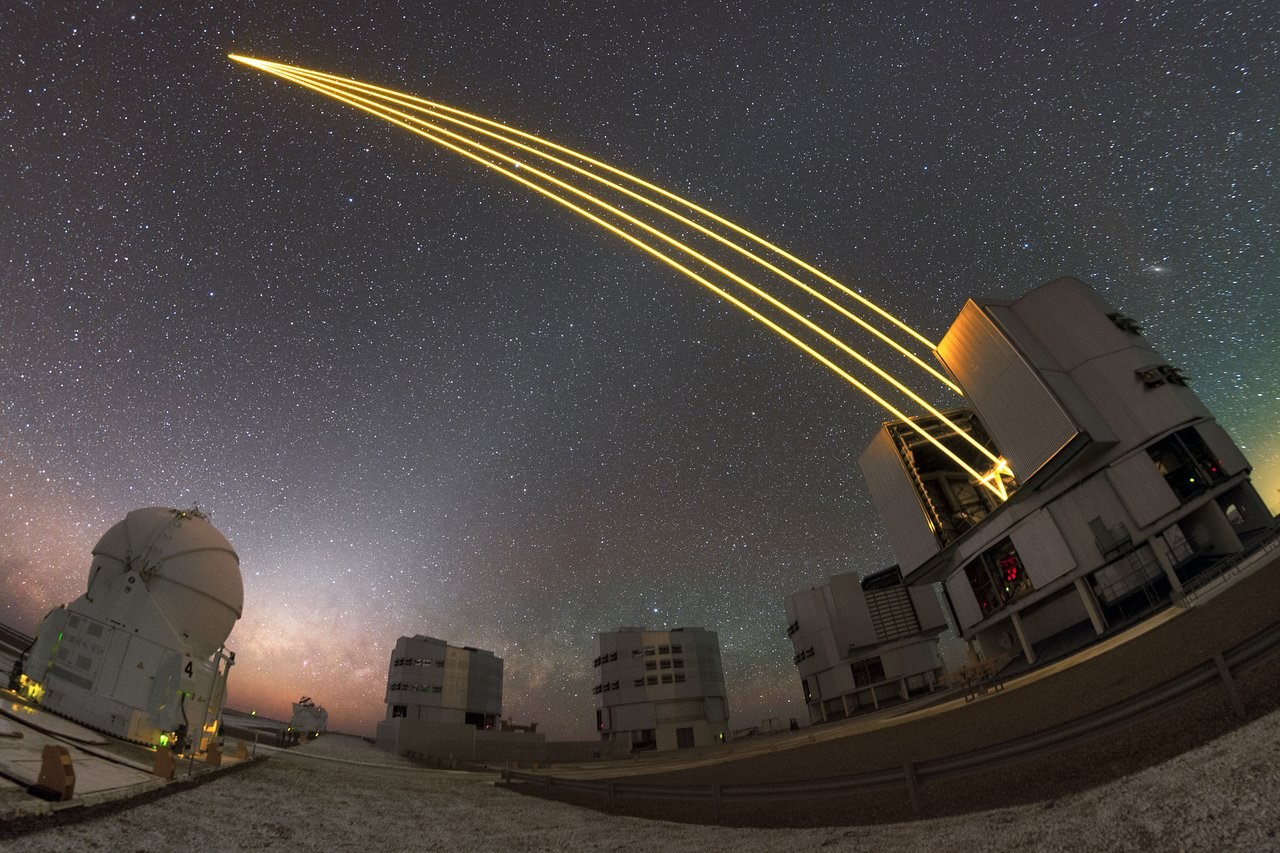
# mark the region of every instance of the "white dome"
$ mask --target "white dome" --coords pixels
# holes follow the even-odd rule
[[[104,535],[93,549],[94,561],[87,596],[90,600],[120,583],[122,577],[136,573],[170,625],[190,643],[192,654],[207,659],[225,642],[243,609],[243,584],[238,557],[226,538],[198,511],[153,507],[132,511]]]

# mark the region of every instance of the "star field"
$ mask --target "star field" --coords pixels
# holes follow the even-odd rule
[[[804,713],[782,615],[783,597],[841,571],[876,571],[894,561],[854,461],[885,416],[820,366],[634,249],[535,197],[383,123],[227,60],[230,51],[332,72],[441,100],[587,152],[690,197],[815,263],[937,340],[969,296],[1012,297],[1061,274],[1083,278],[1139,323],[1250,456],[1259,490],[1275,507],[1280,490],[1280,343],[1274,318],[1280,314],[1280,19],[1272,2],[1067,2],[1045,4],[747,3],[378,4],[357,10],[287,2],[175,8],[126,3],[16,5],[0,33],[0,392],[0,621],[31,633],[46,611],[83,593],[93,543],[133,507],[200,505],[240,553],[246,610],[232,635],[231,705],[281,715],[304,693],[330,709],[331,726],[367,734],[382,715],[387,659],[398,635],[422,633],[492,650],[505,659],[504,714],[563,738],[592,736],[592,635],[624,625],[704,626],[719,632],[734,727]]]

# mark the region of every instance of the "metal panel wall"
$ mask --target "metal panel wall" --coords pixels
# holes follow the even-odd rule
[[[944,586],[954,612],[962,632],[981,621],[982,615],[966,575],[963,571],[959,571],[948,578],[945,582]]]
[[[1022,356],[982,307],[970,299],[937,348],[939,357],[961,386],[1000,450],[1021,482],[1025,481],[1081,431],[1039,377],[1038,373]]]
[[[1039,510],[1011,532],[1012,542],[1036,590],[1044,588],[1076,567],[1076,563],[1055,521],[1047,510]]]
[[[871,442],[859,457],[858,462],[900,568],[904,576],[920,566],[939,550],[936,536],[928,521],[908,474],[888,432],[882,427]]]
[[[873,645],[878,642],[867,605],[866,597],[857,574],[846,573],[833,576],[828,580],[835,620],[833,631],[837,643],[836,654],[842,658],[850,645],[862,646]]]
[[[947,623],[941,603],[938,598],[936,587],[932,585],[910,587],[909,591],[921,629],[928,630],[947,627]]]
[[[1150,456],[1144,451],[1139,451],[1107,469],[1107,479],[1126,510],[1134,520],[1136,527],[1145,527],[1167,513],[1178,508],[1179,502],[1173,491],[1160,474]]]

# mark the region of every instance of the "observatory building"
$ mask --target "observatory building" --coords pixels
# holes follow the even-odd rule
[[[398,639],[391,656],[386,694],[387,716],[377,725],[377,746],[395,752],[415,751],[427,754],[431,750],[413,747],[419,741],[458,736],[466,730],[492,730],[501,716],[503,661],[491,652],[466,646],[458,647],[436,638],[418,635]]]
[[[804,698],[812,724],[827,722],[874,710],[932,691],[942,679],[943,665],[938,648],[938,636],[947,629],[946,619],[934,589],[926,586],[906,587],[897,566],[860,578],[854,572],[832,576],[826,584],[789,595],[785,604],[789,636],[795,650],[794,662],[799,671]]]
[[[235,656],[222,647],[243,609],[243,586],[238,557],[225,537],[199,511],[156,508],[137,509],[107,531],[95,546],[86,594],[50,612],[40,625],[34,643],[26,653],[20,685],[24,695],[56,713],[111,735],[147,745],[204,750],[218,728],[229,669]]]
[[[701,628],[681,628],[651,631],[638,627],[623,627],[613,632],[597,634],[594,643],[595,697],[597,728],[602,741],[628,743],[632,751],[665,750],[711,745],[725,740],[729,715],[717,634]]]
[[[959,634],[984,655],[1020,657],[1033,664],[1042,653],[1067,651],[1182,594],[1184,586],[1244,549],[1270,526],[1273,518],[1251,484],[1249,462],[1189,387],[1188,378],[1149,345],[1137,322],[1116,310],[1083,282],[1065,277],[1048,283],[1013,301],[969,300],[937,348],[937,354],[973,407],[950,415],[976,441],[1006,459],[1018,482],[1007,481],[1009,500],[1000,501],[906,423],[886,423],[858,459],[908,585],[941,583]],[[943,442],[976,462],[979,453],[948,430]],[[936,416],[913,422],[926,433],[944,434]]]

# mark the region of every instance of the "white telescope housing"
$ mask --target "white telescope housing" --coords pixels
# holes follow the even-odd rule
[[[235,655],[222,648],[243,608],[243,586],[238,557],[225,537],[198,511],[153,507],[132,511],[101,538],[94,548],[87,593],[46,616],[24,661],[25,694],[54,712],[117,737],[153,746],[191,747],[201,752],[216,733],[226,690],[227,675]]]

